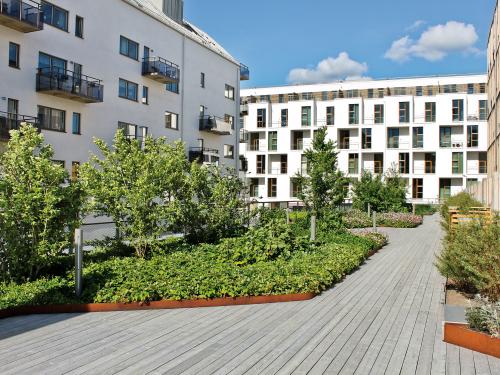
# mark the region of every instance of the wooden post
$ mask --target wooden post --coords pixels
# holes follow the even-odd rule
[[[286,221],[287,225],[290,224],[290,211],[288,207],[286,210]]]
[[[416,205],[414,202],[412,205],[412,212],[414,216],[416,213]]]
[[[372,204],[368,203],[368,215],[370,218],[371,214],[371,205]]]
[[[314,215],[312,216],[311,217],[311,222],[310,239],[311,241],[315,241],[316,239],[316,216]]]
[[[377,232],[377,228],[376,217],[377,214],[376,211],[373,211],[373,217],[372,215],[373,225],[373,231]]]
[[[83,229],[76,229],[75,232],[75,290],[76,296],[80,298],[82,291],[82,278],[83,256]]]

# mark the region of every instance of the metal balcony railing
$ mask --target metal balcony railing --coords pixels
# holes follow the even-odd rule
[[[189,161],[191,162],[195,161],[201,164],[201,163],[208,162],[209,157],[213,155],[218,157],[219,152],[217,149],[213,149],[204,147],[191,147],[189,150]]]
[[[180,79],[180,70],[178,65],[160,57],[150,57],[143,59],[142,68],[142,75],[150,78],[164,84],[171,83],[178,83]]]
[[[215,116],[204,116],[199,118],[199,130],[213,133],[221,135],[228,135],[232,134],[232,125],[227,122],[223,119]]]
[[[30,0],[0,0],[0,24],[21,32],[27,33],[32,32],[43,30],[43,14],[40,3]]]
[[[39,130],[40,130],[39,122],[37,118],[32,116],[28,116],[10,113],[0,111],[0,141],[8,141],[10,138],[10,130],[18,130],[23,123],[30,124]]]
[[[54,67],[37,68],[36,83],[36,91],[52,95],[62,97],[86,103],[96,103],[103,102],[103,88],[102,81],[98,79],[70,71]]]

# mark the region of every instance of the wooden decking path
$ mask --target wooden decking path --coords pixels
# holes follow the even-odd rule
[[[416,229],[388,229],[391,243],[338,285],[310,301],[279,304],[159,311],[17,317],[0,321],[0,374],[112,374],[116,373],[139,374],[149,373],[160,374],[385,374],[500,374],[500,360],[442,343],[443,281],[433,265],[435,254],[439,250],[441,234],[436,216],[425,220],[424,225]]]

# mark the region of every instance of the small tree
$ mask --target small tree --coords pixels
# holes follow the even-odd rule
[[[111,149],[101,140],[94,140],[103,158],[101,159],[94,155],[80,169],[81,180],[91,197],[89,209],[96,215],[109,216],[114,220],[122,238],[130,242],[139,257],[144,257],[153,243],[168,230],[177,213],[179,201],[175,198],[181,195],[185,187],[185,172],[188,166],[183,143],[168,144],[164,138],[154,139],[148,135],[143,143],[136,140],[128,140],[122,131],[117,131]]]
[[[326,127],[318,130],[315,134],[312,148],[305,151],[305,155],[307,162],[307,171],[301,171],[294,177],[299,189],[298,199],[302,200],[312,215],[320,216],[322,210],[335,208],[341,204],[345,199],[347,195],[347,191],[346,186],[348,182],[340,170],[338,170],[338,153],[334,142],[330,140],[326,140]]]
[[[0,275],[3,280],[23,281],[36,278],[40,271],[51,263],[54,257],[71,246],[74,230],[79,224],[82,199],[81,189],[78,183],[68,181],[68,173],[63,167],[52,160],[54,153],[51,145],[44,145],[44,137],[31,126],[25,125],[18,131],[11,131],[11,137],[5,153],[0,156]]]

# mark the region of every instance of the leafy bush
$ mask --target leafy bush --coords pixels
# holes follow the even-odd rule
[[[11,136],[6,152],[0,155],[0,280],[20,282],[36,278],[43,269],[49,266],[62,251],[71,246],[74,228],[78,227],[80,219],[79,215],[82,202],[82,192],[78,183],[68,182],[68,173],[63,167],[52,160],[54,155],[52,147],[44,144],[44,138],[32,126],[22,126],[19,131],[11,131]]]
[[[500,338],[500,302],[492,303],[488,299],[477,297],[474,302],[474,306],[468,309],[467,310],[466,315],[470,328],[490,335],[496,338]]]
[[[439,211],[439,206],[434,205],[418,204],[416,205],[415,206],[415,214],[418,215],[423,216],[428,215],[432,215],[437,212]]]
[[[438,257],[437,266],[442,275],[451,279],[457,286],[461,290],[472,292],[477,292],[489,298],[493,301],[498,301],[500,297],[500,221],[497,220],[490,225],[483,225],[476,221],[465,224],[458,225],[451,236],[444,243],[444,248],[442,254]]]
[[[412,213],[398,213],[390,212],[388,213],[377,213],[376,217],[377,219],[377,226],[400,228],[414,228],[422,224],[423,220],[421,216],[410,214]],[[347,212],[344,216],[344,222],[348,228],[364,228],[371,227],[373,223],[372,219],[365,212],[353,209],[353,210]]]
[[[363,231],[358,231],[354,233],[357,236],[371,240],[374,244],[374,246],[373,250],[377,250],[381,248],[387,244],[388,242],[388,237],[386,234],[379,232],[375,232],[371,230],[361,230]]]
[[[449,211],[450,207],[456,207],[460,211],[466,213],[470,208],[475,207],[481,207],[482,204],[466,192],[462,192],[449,198],[442,204],[440,213],[443,220],[444,229],[448,230],[449,218]]]

